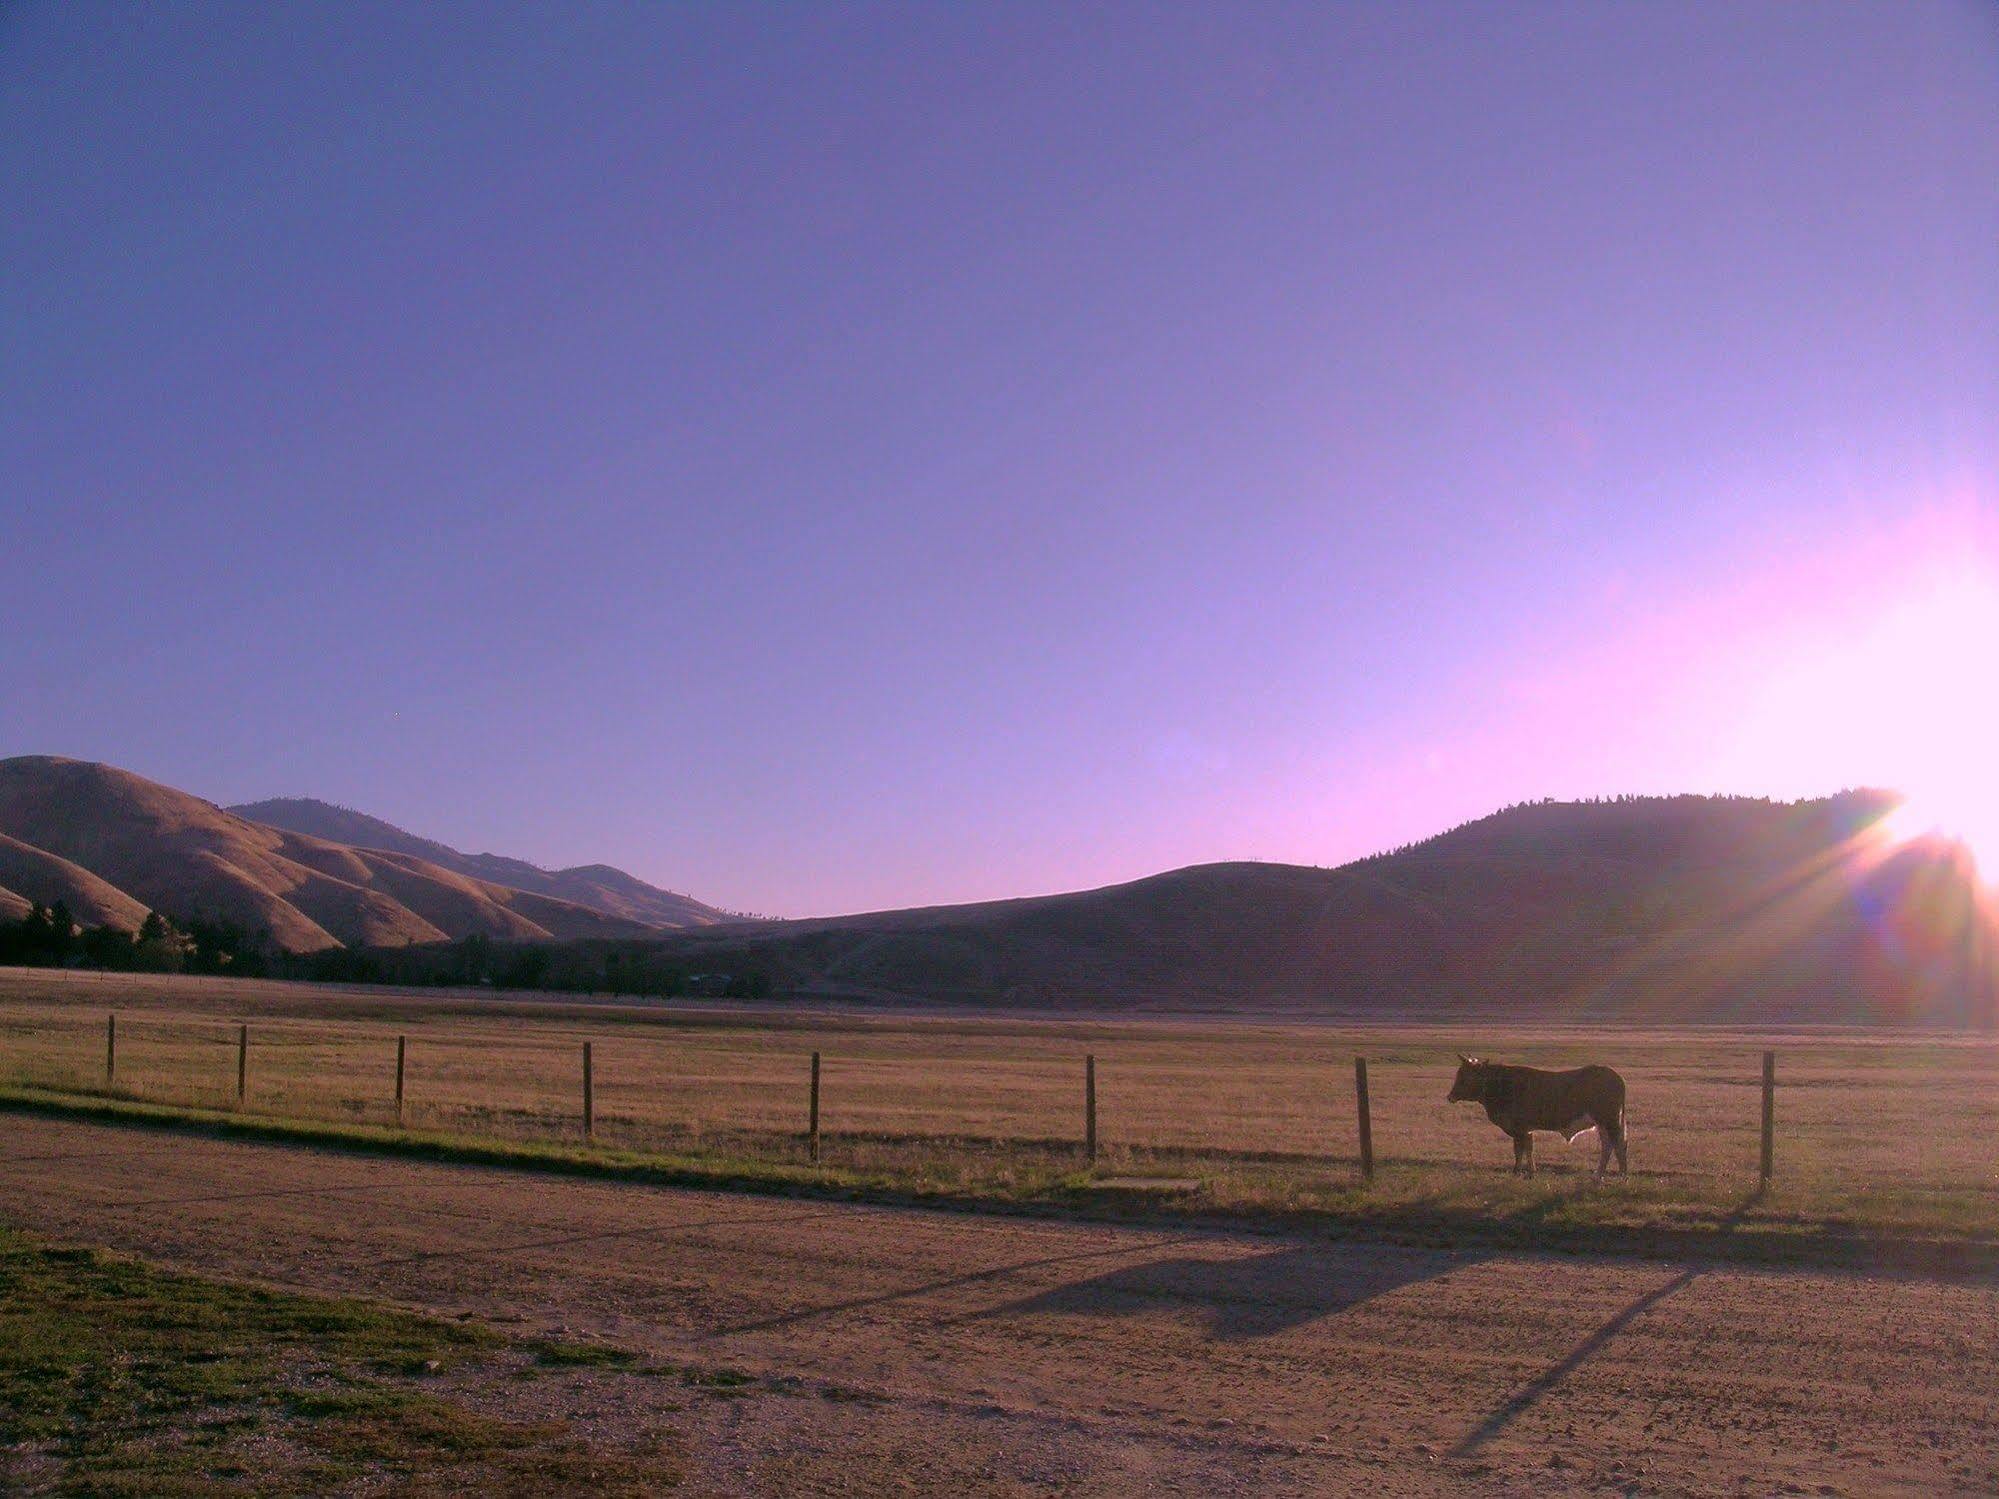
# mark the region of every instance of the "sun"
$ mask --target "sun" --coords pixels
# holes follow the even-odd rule
[[[1877,824],[1883,834],[1893,842],[1908,842],[1921,839],[1940,839],[1959,844],[1971,857],[1985,880],[1999,879],[1999,808],[1986,799],[1986,792],[1981,788],[1968,794],[1940,800],[1910,796]]]
[[[1988,878],[1999,875],[1999,669],[1999,582],[1984,574],[1964,574],[1924,592],[1884,618],[1865,643],[1857,661],[1860,691],[1857,739],[1881,782],[1897,788],[1906,798],[1883,824],[1884,831],[1901,838],[1943,837],[1964,845]]]
[[[1946,837],[1966,847],[1988,880],[1999,878],[1999,568],[1976,556],[1945,561],[1911,574],[1862,612],[1824,618],[1795,638],[1787,657],[1764,673],[1735,725],[1742,762],[1760,779],[1797,788],[1792,794],[1819,794],[1839,785],[1891,788],[1905,800],[1879,827],[1887,837]]]

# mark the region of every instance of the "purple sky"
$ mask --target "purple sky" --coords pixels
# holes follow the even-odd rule
[[[317,794],[460,845],[562,863],[602,859],[726,905],[783,915],[1052,890],[1233,856],[1334,863],[1530,796],[1683,789],[1809,794],[1894,773],[1892,748],[1849,753],[1840,715],[1871,701],[1835,655],[1946,568],[1983,574],[1999,530],[1999,9],[1982,3],[1368,6],[584,6],[10,4],[0,11],[0,567],[0,750],[102,758],[218,800]]]

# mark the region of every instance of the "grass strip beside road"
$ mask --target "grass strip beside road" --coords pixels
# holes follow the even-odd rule
[[[1388,1167],[1371,1187],[1335,1170],[1307,1190],[1291,1174],[1262,1183],[1251,1176],[1195,1177],[1160,1192],[1100,1180],[1084,1167],[1019,1172],[1002,1181],[938,1182],[919,1175],[708,1154],[676,1155],[578,1143],[512,1140],[186,1107],[111,1096],[0,1086],[0,1111],[390,1157],[660,1186],[986,1212],[1259,1229],[1448,1249],[1523,1250],[1956,1274],[1999,1270],[1999,1239],[1985,1203],[1958,1204],[1934,1222],[1910,1224],[1921,1208],[1896,1215],[1860,1204],[1837,1220],[1786,1205],[1783,1193],[1745,1194],[1732,1202],[1643,1175],[1597,1182],[1582,1172],[1548,1173],[1529,1182],[1491,1171]]]
[[[676,1480],[678,1457],[668,1442],[649,1437],[621,1451],[593,1450],[559,1413],[518,1416],[515,1401],[490,1397],[541,1368],[596,1362],[595,1350],[510,1341],[476,1324],[443,1322],[363,1301],[290,1294],[172,1273],[92,1249],[52,1246],[0,1229],[0,1488],[7,1492],[153,1496],[361,1491],[416,1493],[522,1492],[588,1488],[601,1495],[653,1493]]]

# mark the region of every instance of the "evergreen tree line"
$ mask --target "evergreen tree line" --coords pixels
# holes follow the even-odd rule
[[[306,979],[329,982],[609,993],[644,997],[707,996],[761,999],[773,991],[769,977],[757,972],[696,972],[643,948],[602,950],[592,945],[501,945],[478,933],[455,942],[398,949],[332,949],[307,955],[275,952],[266,932],[251,933],[231,922],[205,919],[177,919],[151,911],[135,934],[111,925],[82,926],[62,900],[50,905],[37,904],[18,921],[0,920],[0,966],[17,966]]]
[[[25,916],[13,921],[0,920],[0,965],[36,967],[80,967],[110,971],[177,972],[263,976],[273,971],[267,934],[251,933],[231,922],[203,919],[178,920],[150,911],[135,934],[112,925],[85,926],[77,922],[64,901],[45,906],[37,902]]]
[[[608,993],[638,997],[700,996],[742,998],[766,998],[774,989],[769,975],[723,959],[728,971],[699,971],[643,947],[604,949],[589,943],[538,945],[503,944],[475,933],[456,942],[389,949],[334,949],[282,958],[277,969],[284,976],[328,982],[451,987],[485,987],[565,993]]]

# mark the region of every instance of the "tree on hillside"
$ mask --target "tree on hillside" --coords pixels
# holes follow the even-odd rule
[[[550,964],[550,955],[546,949],[531,946],[517,954],[500,973],[496,981],[500,987],[518,989],[537,989],[543,987],[548,975]]]
[[[59,899],[48,910],[48,940],[51,960],[59,966],[67,961],[74,949],[77,930],[77,924],[65,902]]]
[[[48,915],[44,907],[37,903],[31,906],[29,913],[15,921],[0,923],[0,963],[35,966],[45,962]]]
[[[151,911],[143,921],[134,948],[134,965],[144,971],[163,972],[178,972],[185,964],[188,948],[187,940],[173,923],[156,911]]]
[[[492,941],[486,934],[474,932],[465,937],[458,946],[458,980],[465,985],[479,985],[489,981],[493,968]]]
[[[266,952],[268,933],[251,934],[232,921],[196,919],[186,923],[186,967],[195,973],[261,976],[269,970]]]
[[[135,966],[135,942],[132,935],[109,923],[85,929],[79,940],[80,955],[85,965],[97,969],[115,971],[128,970]]]
[[[134,940],[129,934],[110,924],[88,927],[79,926],[63,901],[49,908],[36,902],[27,915],[16,921],[0,922],[0,964],[20,964],[26,966],[59,966],[74,961],[98,969],[127,969],[137,966]]]

